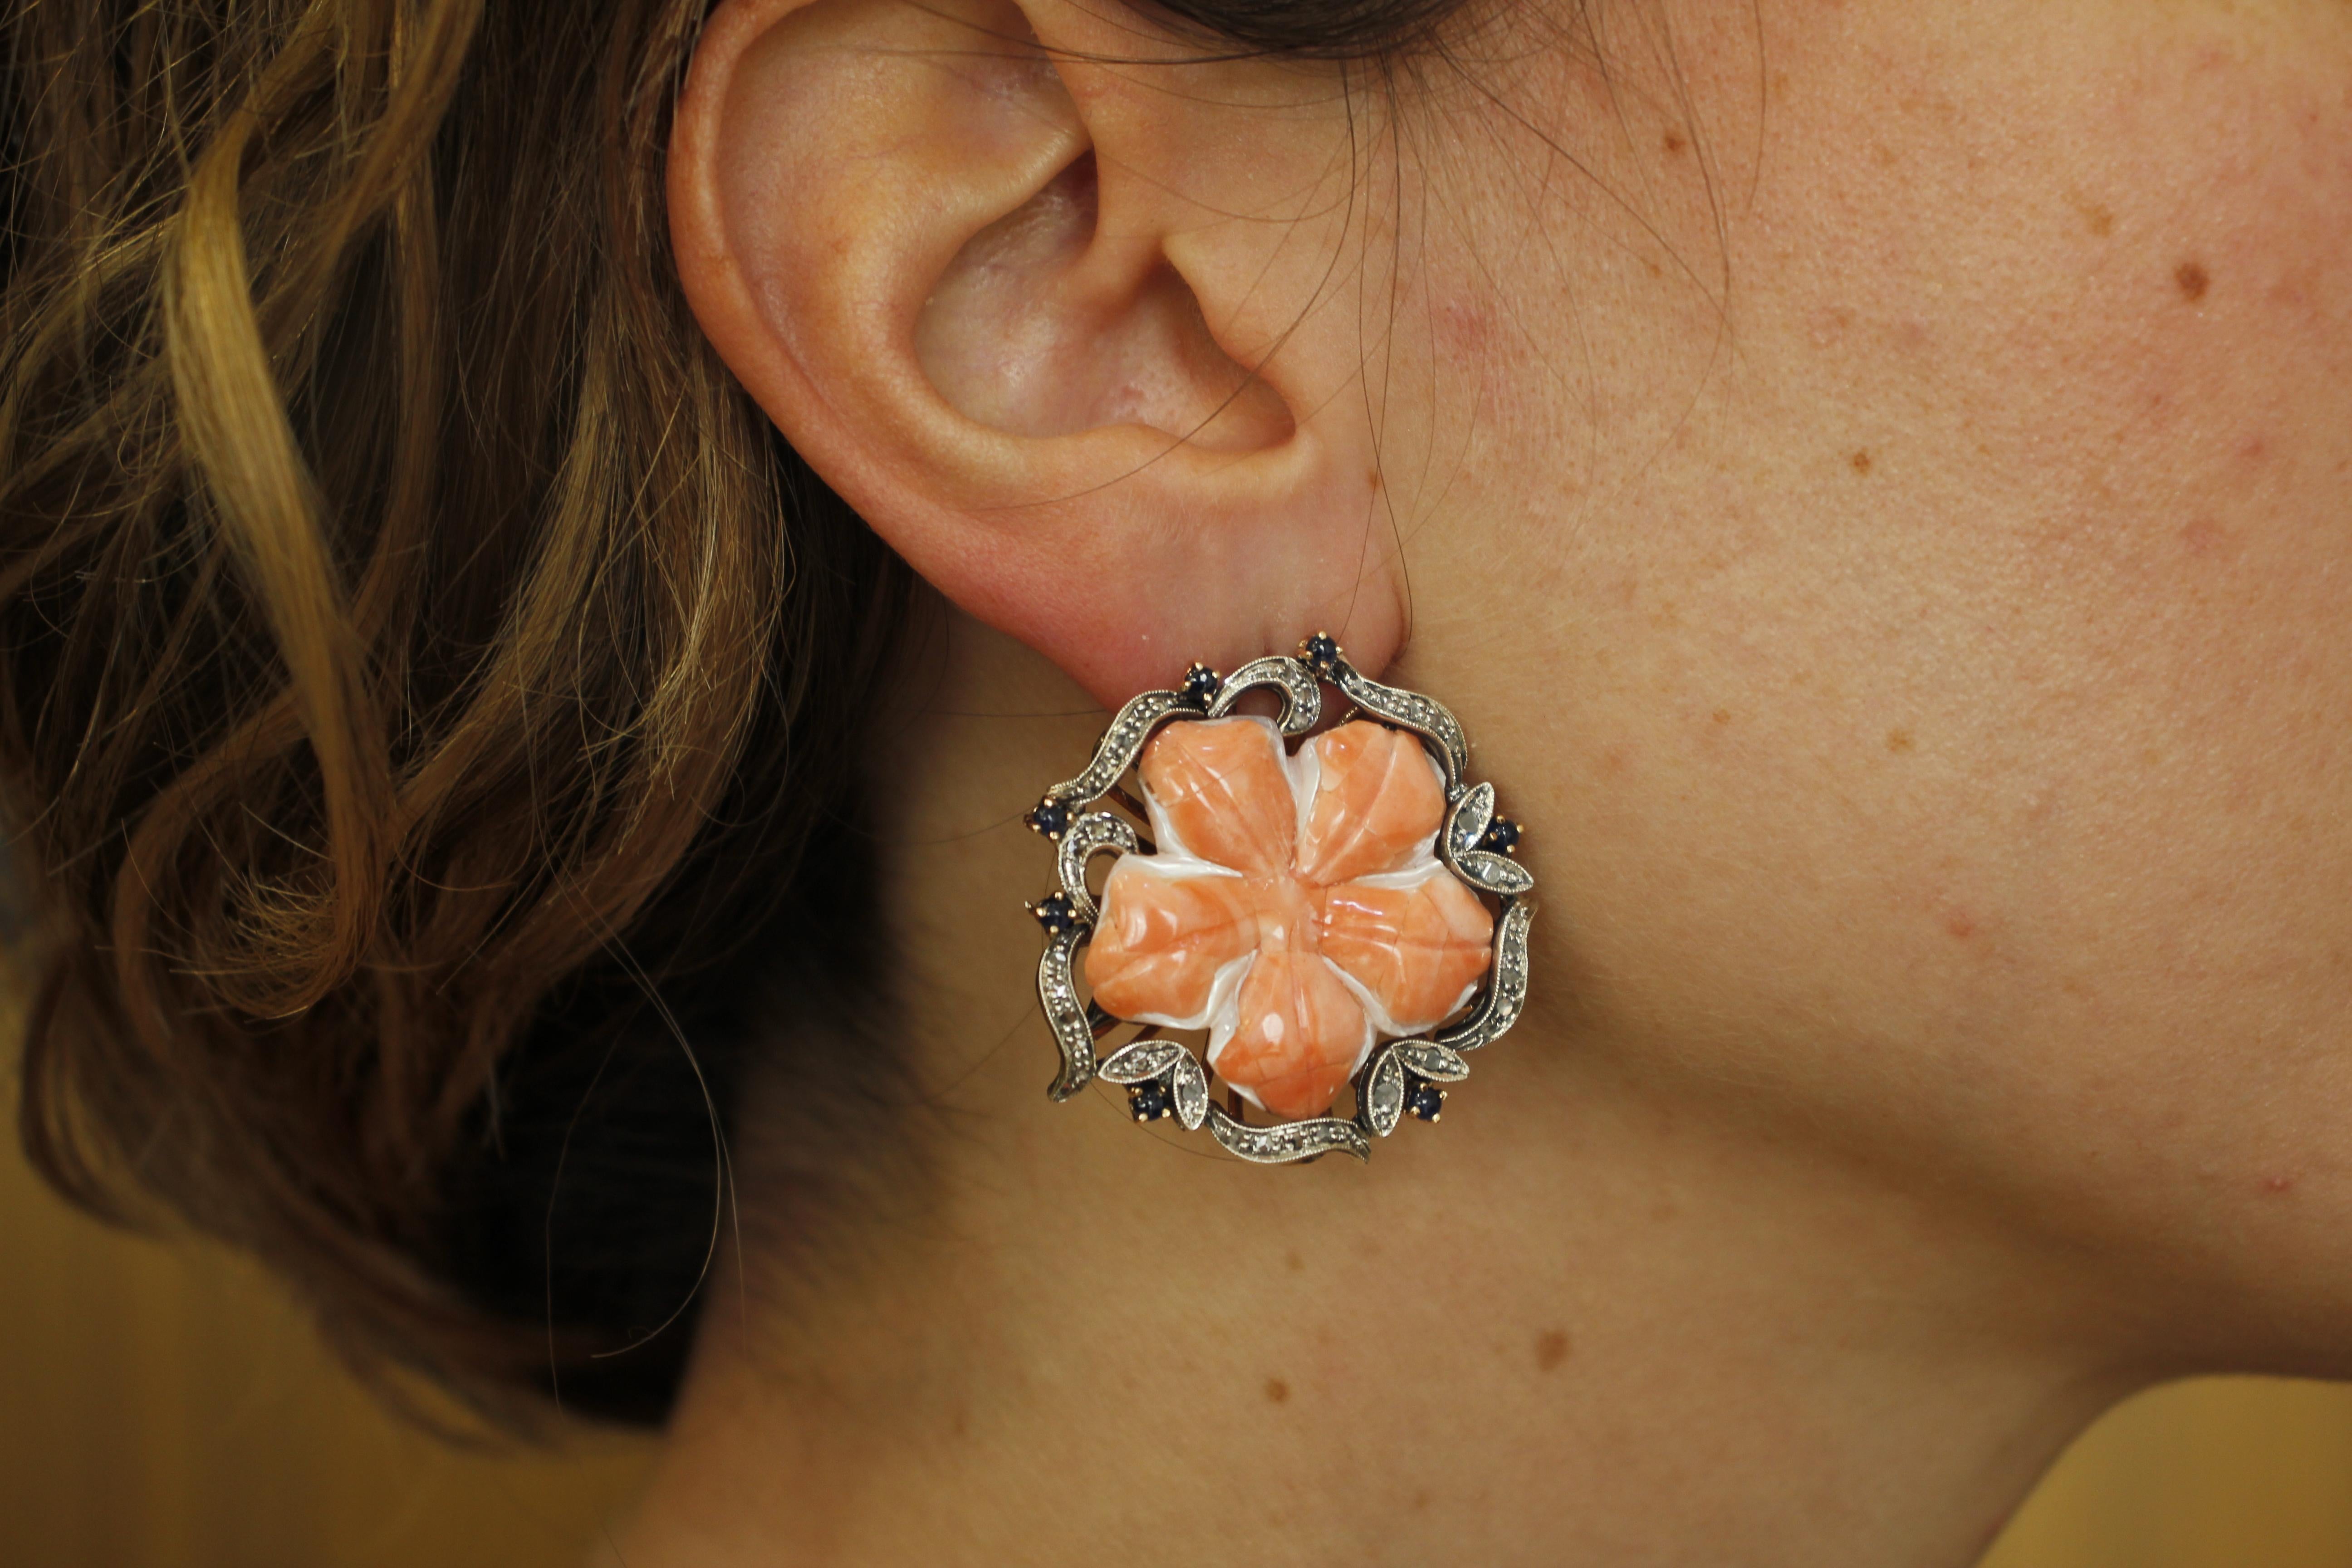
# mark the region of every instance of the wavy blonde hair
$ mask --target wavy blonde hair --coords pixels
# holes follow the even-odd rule
[[[36,1163],[85,1205],[128,1218],[172,1211],[264,1257],[304,1288],[333,1336],[365,1366],[404,1362],[518,1418],[557,1384],[575,1406],[650,1419],[665,1409],[688,1340],[680,1319],[708,1258],[736,1084],[752,1057],[794,1089],[763,1105],[765,1251],[885,1135],[898,1063],[847,1020],[877,996],[854,759],[914,598],[908,574],[779,439],[703,342],[670,272],[660,169],[672,100],[707,0],[23,0],[0,23],[0,777],[18,872],[41,917],[20,1118]],[[1431,48],[1456,0],[1161,0],[1163,19],[1199,33],[1203,50],[1375,62]]]
[[[197,0],[103,4],[28,0],[8,23],[7,260],[0,339],[0,769],[42,931],[21,1112],[29,1151],[66,1191],[109,1214],[149,1213],[142,1189],[303,1280],[349,1349],[398,1356],[489,1398],[655,1321],[642,1301],[570,1311],[529,1261],[532,1218],[484,1219],[487,1196],[551,1203],[544,1138],[517,1152],[518,1048],[540,1025],[573,1060],[676,1048],[615,995],[690,991],[726,943],[788,907],[812,826],[843,797],[853,733],[905,584],[880,546],[795,461],[701,342],[669,272],[660,163],[671,98],[703,1]],[[687,1152],[709,1203],[710,1134],[695,1127]],[[574,1183],[596,1190],[585,1143],[567,1126]],[[585,1092],[569,1071],[539,1075],[556,1094]]]

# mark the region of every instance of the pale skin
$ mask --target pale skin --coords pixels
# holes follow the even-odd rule
[[[885,867],[924,1159],[804,1289],[766,1288],[753,1225],[744,1289],[709,1313],[665,1464],[618,1548],[630,1564],[1195,1562],[1268,1563],[1967,1564],[2071,1436],[2130,1390],[2197,1371],[2352,1372],[2352,11],[2338,4],[1712,4],[1603,5],[1599,50],[1539,7],[1350,111],[1329,68],[1172,63],[1185,50],[1108,3],[729,0],[700,41],[671,154],[673,236],[701,327],[783,432],[953,606],[908,684]],[[1328,625],[1359,661],[1456,709],[1543,884],[1532,1011],[1447,1108],[1353,1164],[1260,1172],[1128,1122],[1109,1092],[1047,1104],[1052,1053],[1029,990],[1047,853],[1013,818],[1082,757],[1109,705],[1202,658],[1225,667]]]

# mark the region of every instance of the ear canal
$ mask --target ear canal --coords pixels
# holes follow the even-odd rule
[[[1121,244],[1100,232],[1096,160],[1089,149],[1021,206],[972,237],[949,265],[918,317],[914,344],[923,369],[945,402],[976,423],[1011,435],[1049,438],[1120,424],[1141,426],[1204,449],[1239,452],[1266,449],[1290,437],[1293,419],[1279,393],[1233,359],[1217,342],[1192,289],[1162,256]]]

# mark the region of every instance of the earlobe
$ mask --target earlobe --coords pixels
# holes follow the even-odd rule
[[[968,610],[1045,652],[1107,703],[1173,679],[1190,657],[1234,664],[1325,626],[1342,630],[1360,662],[1377,669],[1401,640],[1402,616],[1360,400],[1340,396],[1360,359],[1331,334],[1297,331],[1317,292],[1287,286],[1303,259],[1320,279],[1344,233],[1235,210],[1227,193],[1314,184],[1329,156],[1297,136],[1276,152],[1233,122],[1258,113],[1247,93],[1170,90],[1171,75],[1212,68],[1107,59],[1139,36],[1131,23],[1104,37],[1101,8],[1007,0],[729,0],[698,43],[670,152],[671,226],[682,284],[709,341],[798,451],[931,583]]]

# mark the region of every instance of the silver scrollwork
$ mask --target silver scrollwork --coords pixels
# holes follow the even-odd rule
[[[1321,718],[1321,687],[1311,668],[1301,660],[1285,656],[1272,656],[1249,662],[1226,677],[1219,694],[1208,710],[1208,718],[1222,718],[1232,712],[1238,700],[1250,690],[1271,687],[1282,692],[1283,710],[1278,721],[1281,731],[1287,735],[1303,735],[1313,729]]]
[[[1370,1141],[1362,1128],[1353,1121],[1327,1117],[1256,1128],[1235,1121],[1223,1108],[1212,1103],[1207,1112],[1211,1131],[1221,1145],[1246,1162],[1266,1164],[1287,1163],[1314,1159],[1329,1152],[1342,1152],[1361,1161],[1370,1159]]]
[[[1087,769],[1077,776],[1045,792],[1049,800],[1076,804],[1090,803],[1106,794],[1129,768],[1154,730],[1164,721],[1177,714],[1198,716],[1199,710],[1175,691],[1153,690],[1141,693],[1124,705],[1098,743]]]
[[[1528,976],[1528,933],[1533,916],[1532,905],[1513,902],[1497,925],[1495,965],[1486,993],[1466,1020],[1433,1037],[1432,1043],[1458,1053],[1478,1048],[1500,1037],[1517,1022],[1525,1002]]]
[[[1087,882],[1087,866],[1095,854],[1114,851],[1127,853],[1135,851],[1139,844],[1135,827],[1124,818],[1109,813],[1095,813],[1079,817],[1064,834],[1058,847],[1058,869],[1062,889],[1079,920],[1091,924],[1098,913]]]
[[[1087,1005],[1079,1000],[1074,984],[1073,970],[1075,952],[1090,933],[1088,927],[1079,926],[1053,932],[1039,963],[1038,976],[1039,997],[1061,1053],[1062,1066],[1048,1092],[1055,1101],[1066,1101],[1085,1088],[1095,1074],[1094,1033],[1089,1024]]]
[[[1456,719],[1446,708],[1425,696],[1374,682],[1342,659],[1335,664],[1332,679],[1344,695],[1365,711],[1421,734],[1437,744],[1448,799],[1453,797],[1463,788],[1468,766],[1468,746]]]

